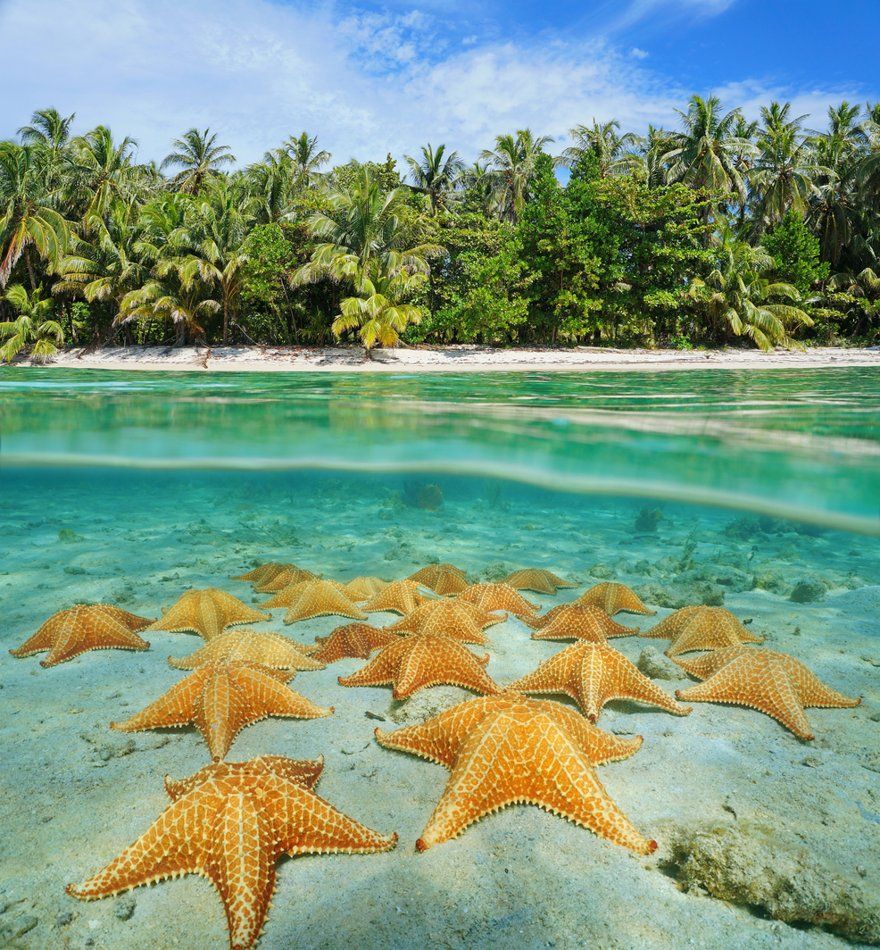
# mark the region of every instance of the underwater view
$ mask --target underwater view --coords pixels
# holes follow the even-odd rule
[[[4,501],[0,583],[5,610],[0,683],[0,944],[45,947],[439,947],[824,947],[880,944],[880,369],[542,374],[175,374],[3,368],[0,372],[0,484]]]

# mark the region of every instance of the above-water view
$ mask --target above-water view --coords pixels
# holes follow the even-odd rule
[[[880,369],[512,374],[179,374],[0,369],[0,485],[4,500],[0,583],[4,604],[0,734],[0,940],[8,946],[117,948],[258,946],[813,947],[880,944]]]

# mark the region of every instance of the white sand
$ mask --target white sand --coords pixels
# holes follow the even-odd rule
[[[360,372],[595,371],[707,369],[712,368],[766,369],[880,366],[880,347],[864,348],[821,347],[764,354],[756,350],[730,349],[684,351],[579,347],[571,349],[525,348],[500,349],[475,346],[452,346],[437,348],[378,350],[367,361],[361,348],[247,347],[110,347],[94,351],[68,348],[46,365],[67,368],[118,370],[231,371],[241,372],[328,371]]]

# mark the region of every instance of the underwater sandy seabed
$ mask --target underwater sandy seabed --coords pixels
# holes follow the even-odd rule
[[[7,655],[52,613],[79,601],[105,601],[153,618],[189,587],[219,586],[250,603],[266,599],[228,576],[266,560],[290,560],[335,579],[373,573],[393,580],[439,558],[490,580],[522,566],[548,567],[581,586],[552,597],[526,593],[545,607],[573,598],[589,584],[610,578],[630,584],[658,610],[658,617],[617,616],[624,624],[646,629],[678,605],[722,601],[775,649],[796,655],[833,688],[864,698],[857,709],[807,710],[817,739],[803,744],[768,716],[747,709],[698,703],[688,718],[622,702],[606,706],[598,726],[619,735],[643,734],[644,746],[632,759],[600,767],[601,781],[638,830],[660,842],[656,855],[641,858],[535,807],[510,807],[472,826],[458,839],[419,855],[413,847],[448,779],[444,768],[378,747],[372,730],[419,721],[472,695],[451,686],[425,690],[403,703],[392,702],[389,689],[340,687],[336,681],[365,663],[353,658],[297,675],[292,686],[319,704],[336,706],[333,717],[311,721],[267,720],[244,729],[227,756],[233,762],[264,753],[327,759],[318,792],[346,813],[382,833],[399,832],[399,847],[386,855],[306,857],[280,861],[277,890],[260,947],[380,946],[669,947],[677,946],[816,947],[880,940],[880,634],[880,541],[731,513],[666,505],[655,526],[636,503],[553,494],[497,482],[440,480],[445,501],[436,511],[410,504],[418,495],[398,480],[344,476],[8,471],[0,473],[5,499],[0,587],[3,603],[0,740],[0,943],[25,947],[103,947],[226,946],[223,905],[207,881],[193,876],[85,905],[64,895],[65,883],[83,881],[143,833],[168,804],[161,777],[189,775],[209,761],[205,744],[195,729],[123,734],[107,726],[143,707],[181,678],[165,658],[190,654],[201,641],[188,634],[150,633],[151,652],[96,651],[49,670]],[[530,641],[527,627],[513,618],[489,630],[489,673],[501,685],[529,671],[566,644]],[[284,627],[277,610],[273,620],[248,629],[280,631],[306,644],[347,620],[328,617]],[[634,637],[613,641],[631,660],[668,644]],[[681,671],[656,682],[669,693],[690,683]],[[397,619],[373,614],[373,624]]]

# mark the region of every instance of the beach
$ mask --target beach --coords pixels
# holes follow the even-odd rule
[[[495,372],[658,371],[692,369],[799,369],[860,366],[880,366],[880,348],[815,347],[763,353],[757,350],[725,348],[708,350],[628,349],[577,347],[569,349],[539,348],[498,348],[464,345],[460,346],[379,349],[367,360],[361,347],[329,347],[325,348],[253,346],[227,347],[168,347],[140,346],[94,349],[68,348],[58,352],[46,365],[64,368],[153,371],[240,372]]]

